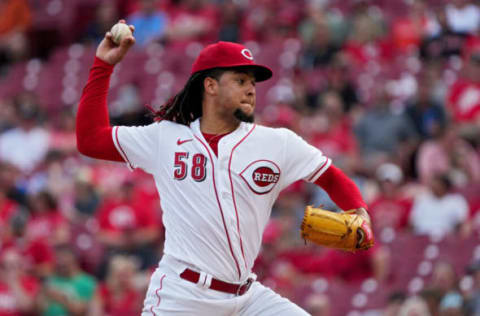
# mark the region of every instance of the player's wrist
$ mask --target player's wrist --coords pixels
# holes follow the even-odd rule
[[[113,69],[115,65],[107,62],[100,56],[96,55],[95,57],[93,66],[96,67],[100,67],[105,68],[111,70]]]
[[[354,212],[362,218],[370,225],[371,225],[371,220],[370,216],[367,211],[364,207],[359,207],[361,208],[354,209]]]

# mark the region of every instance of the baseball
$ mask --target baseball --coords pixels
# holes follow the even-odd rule
[[[121,43],[122,39],[128,36],[129,36],[133,35],[128,25],[124,23],[117,23],[111,28],[112,38],[113,42],[118,45]]]

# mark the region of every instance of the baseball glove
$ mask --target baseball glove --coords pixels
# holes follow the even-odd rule
[[[319,245],[349,251],[354,251],[362,249],[367,249],[373,246],[374,242],[373,234],[369,223],[365,219],[351,211],[336,213],[319,208],[315,208],[307,205],[301,227],[301,235],[304,240],[309,240]]]

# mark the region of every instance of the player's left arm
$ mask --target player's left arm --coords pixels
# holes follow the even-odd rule
[[[336,213],[310,206],[306,206],[301,228],[301,235],[305,240],[309,240],[319,245],[350,251],[363,250],[371,248],[374,244],[374,236],[372,230],[370,217],[366,210],[366,204],[362,199],[360,191],[353,181],[349,178],[339,169],[331,164],[314,182],[323,188],[329,195],[332,200],[341,208],[347,212]]]
[[[329,195],[332,200],[342,209],[346,211],[353,210],[364,218],[370,223],[370,219],[366,211],[367,207],[361,196],[360,192],[354,182],[350,179],[339,169],[332,165],[331,160],[327,157],[317,148],[309,144],[302,138],[295,133],[287,129],[278,129],[283,135],[285,142],[285,163],[283,181],[286,186],[300,179],[315,183],[324,189]]]
[[[370,218],[366,210],[366,206],[356,185],[339,169],[332,165],[331,160],[318,149],[308,143],[295,133],[287,129],[279,129],[285,140],[283,183],[284,187],[300,179],[315,183],[323,188],[334,202],[345,211],[351,211],[344,213],[335,213],[310,206],[306,207],[301,229],[301,235],[306,240],[310,240],[320,245],[330,247],[352,251],[370,248],[374,242]],[[351,214],[353,211],[357,215]]]
[[[355,210],[355,212],[370,223],[371,223],[370,217],[367,211],[367,206],[362,197],[360,191],[354,182],[341,170],[332,164],[314,183],[324,189],[332,200],[343,210]]]

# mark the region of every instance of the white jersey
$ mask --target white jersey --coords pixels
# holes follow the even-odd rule
[[[115,145],[131,169],[140,168],[153,175],[160,196],[163,212],[163,221],[166,231],[164,252],[217,278],[232,283],[244,282],[249,275],[260,249],[263,231],[269,219],[272,207],[281,190],[301,178],[312,183],[330,166],[331,161],[316,148],[310,145],[292,131],[282,128],[271,128],[242,122],[236,130],[222,138],[218,144],[218,158],[214,153],[200,131],[200,122],[198,118],[189,126],[163,121],[142,127],[115,127],[112,133]]]

